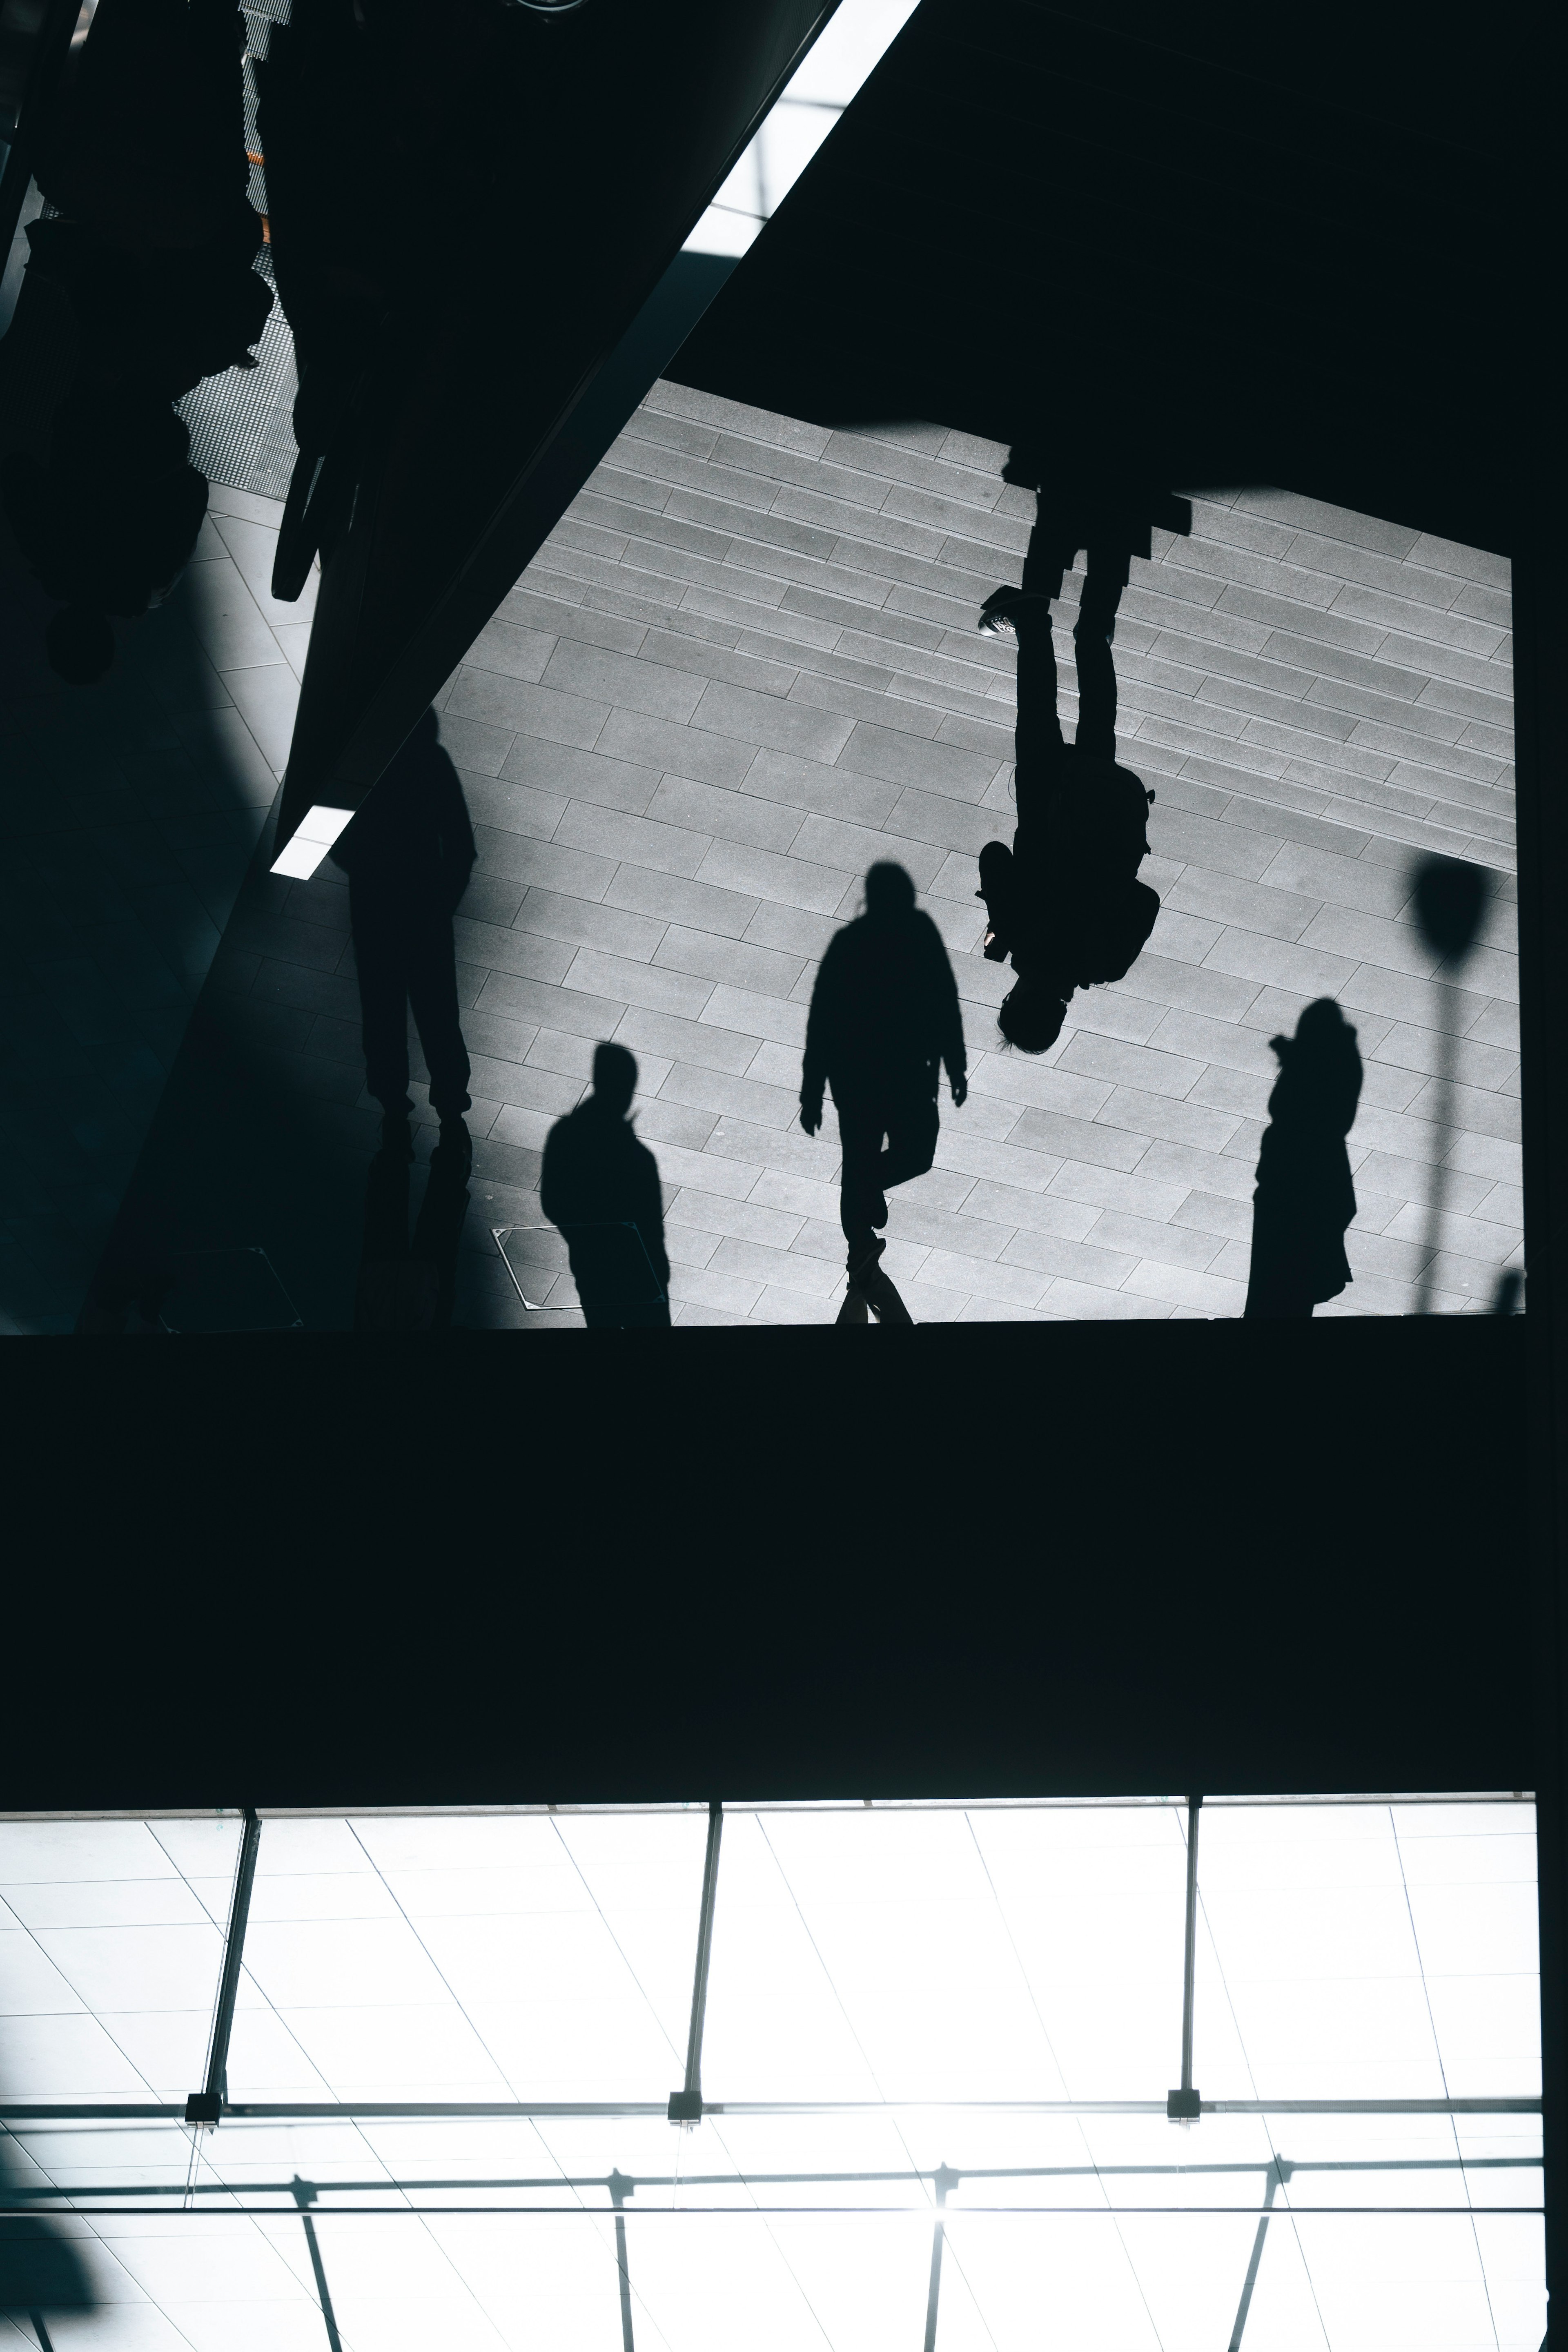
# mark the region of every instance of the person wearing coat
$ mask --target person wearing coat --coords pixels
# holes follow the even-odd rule
[[[1244,1313],[1247,1318],[1307,1318],[1317,1305],[1339,1296],[1352,1279],[1343,1239],[1357,1208],[1346,1140],[1355,1118],[1363,1073],[1354,1031],[1333,1001],[1322,998],[1304,1008],[1293,1039],[1279,1035],[1269,1041],[1282,1066],[1268,1101],[1269,1123],[1262,1137],[1256,1184],[1249,1286]]]

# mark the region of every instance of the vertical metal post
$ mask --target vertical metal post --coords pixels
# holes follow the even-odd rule
[[[1197,1893],[1197,1863],[1199,1814],[1202,1802],[1201,1795],[1188,1799],[1184,1998],[1181,2087],[1184,2092],[1192,2089],[1193,2044]]]
[[[671,2122],[694,2123],[701,2120],[700,2062],[722,1822],[722,1805],[715,1800],[710,1809],[684,2089],[670,2095],[668,2117]]]
[[[1180,2088],[1168,2093],[1167,2116],[1184,2124],[1195,2120],[1200,2113],[1200,2101],[1192,2081],[1197,1897],[1197,1862],[1199,1814],[1203,1800],[1200,1794],[1187,1800],[1186,1879],[1183,2021]]]
[[[261,1828],[255,1808],[246,1808],[219,1987],[204,2089],[187,2098],[185,2121],[216,2126],[227,2101],[226,2066]]]
[[[924,2344],[924,2352],[935,2352],[939,2308],[941,2274],[944,2229],[944,2207],[949,2189],[957,2183],[960,2176],[942,2165],[933,2177],[937,2210],[934,2217]]]
[[[327,2335],[330,2352],[342,2351],[316,2233],[307,2208],[316,2199],[316,2187],[295,2175],[289,2186],[300,2211],[319,2299]]]
[[[623,2352],[635,2352],[626,2238],[623,2208],[626,2200],[632,2192],[634,2184],[617,2169],[609,2176],[607,2183],[615,2210],[615,2227],[622,2330]]]

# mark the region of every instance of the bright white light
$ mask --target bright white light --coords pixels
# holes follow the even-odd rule
[[[913,12],[919,0],[841,0],[841,5],[785,88],[686,244],[689,252],[732,256],[743,254],[784,198]]]
[[[354,810],[314,803],[308,811],[289,842],[275,859],[270,869],[273,874],[303,879],[310,878],[354,814]]]

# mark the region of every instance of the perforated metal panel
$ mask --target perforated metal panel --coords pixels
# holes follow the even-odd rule
[[[203,382],[177,405],[192,437],[191,460],[210,480],[278,500],[286,498],[296,451],[290,415],[297,385],[291,332],[277,299],[256,350],[257,367],[251,371],[231,370]],[[257,127],[257,92],[252,59],[266,57],[272,25],[288,22],[291,0],[254,0],[246,9],[247,48],[245,71],[246,142],[252,158],[261,152]],[[267,201],[264,166],[252,162],[249,194],[253,206],[265,216]],[[256,266],[270,286],[274,284],[269,252],[264,247]]]

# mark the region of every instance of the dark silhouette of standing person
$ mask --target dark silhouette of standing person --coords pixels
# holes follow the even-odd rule
[[[626,1048],[605,1041],[595,1050],[592,1094],[553,1126],[546,1140],[541,1182],[542,1207],[566,1238],[572,1272],[587,1328],[668,1328],[670,1321],[668,1296],[669,1267],[664,1242],[661,1191],[657,1160],[637,1136],[628,1114],[638,1077],[636,1059]]]
[[[999,587],[985,600],[978,625],[984,634],[1016,633],[1018,642],[1016,793],[1018,819],[1012,849],[994,841],[980,853],[980,890],[987,908],[986,958],[1011,961],[1018,978],[999,1009],[998,1025],[1008,1043],[1028,1053],[1041,1053],[1056,1043],[1074,989],[1123,978],[1146,943],[1159,909],[1158,896],[1136,877],[1147,851],[1147,809],[1154,794],[1115,759],[1116,683],[1111,645],[1121,593],[1128,583],[1132,534],[1125,516],[1083,521],[1073,509],[1051,509],[1043,494],[1019,588]],[[1089,571],[1074,633],[1079,712],[1075,742],[1065,743],[1058,713],[1051,602],[1060,594],[1064,572],[1086,544]]]
[[[188,463],[188,430],[166,402],[133,391],[101,414],[79,392],[62,403],[53,420],[48,467],[24,453],[8,454],[0,471],[0,495],[21,551],[47,593],[63,603],[45,630],[50,667],[73,684],[89,684],[110,667],[115,642],[109,615],[135,618],[164,601],[193,554],[208,502],[205,478]]]
[[[439,744],[437,714],[428,708],[330,854],[349,877],[351,926],[359,982],[367,1089],[384,1109],[382,1150],[409,1161],[413,1159],[407,1022],[411,1006],[429,1074],[430,1102],[442,1125],[437,1147],[469,1163],[472,1148],[463,1116],[469,1108],[469,1062],[460,1027],[452,921],[476,858],[474,839],[457,771]]]
[[[1355,1033],[1332,1000],[1321,999],[1304,1008],[1293,1039],[1276,1035],[1270,1044],[1282,1066],[1268,1102],[1270,1120],[1261,1142],[1255,1195],[1249,1286],[1244,1313],[1247,1318],[1310,1318],[1315,1306],[1338,1296],[1352,1279],[1343,1241],[1357,1207],[1346,1143],[1358,1107],[1363,1071]]]
[[[879,1262],[886,1246],[874,1230],[889,1222],[886,1190],[931,1169],[939,1131],[938,1089],[941,1068],[945,1066],[955,1108],[967,1098],[966,1054],[957,989],[942,940],[931,917],[916,908],[914,885],[900,866],[884,861],[870,867],[865,884],[865,912],[834,935],[821,961],[809,1010],[801,1088],[801,1124],[808,1136],[817,1133],[823,1116],[825,1085],[832,1089],[842,1144],[841,1221],[847,1242],[850,1307],[859,1294],[879,1307]]]

